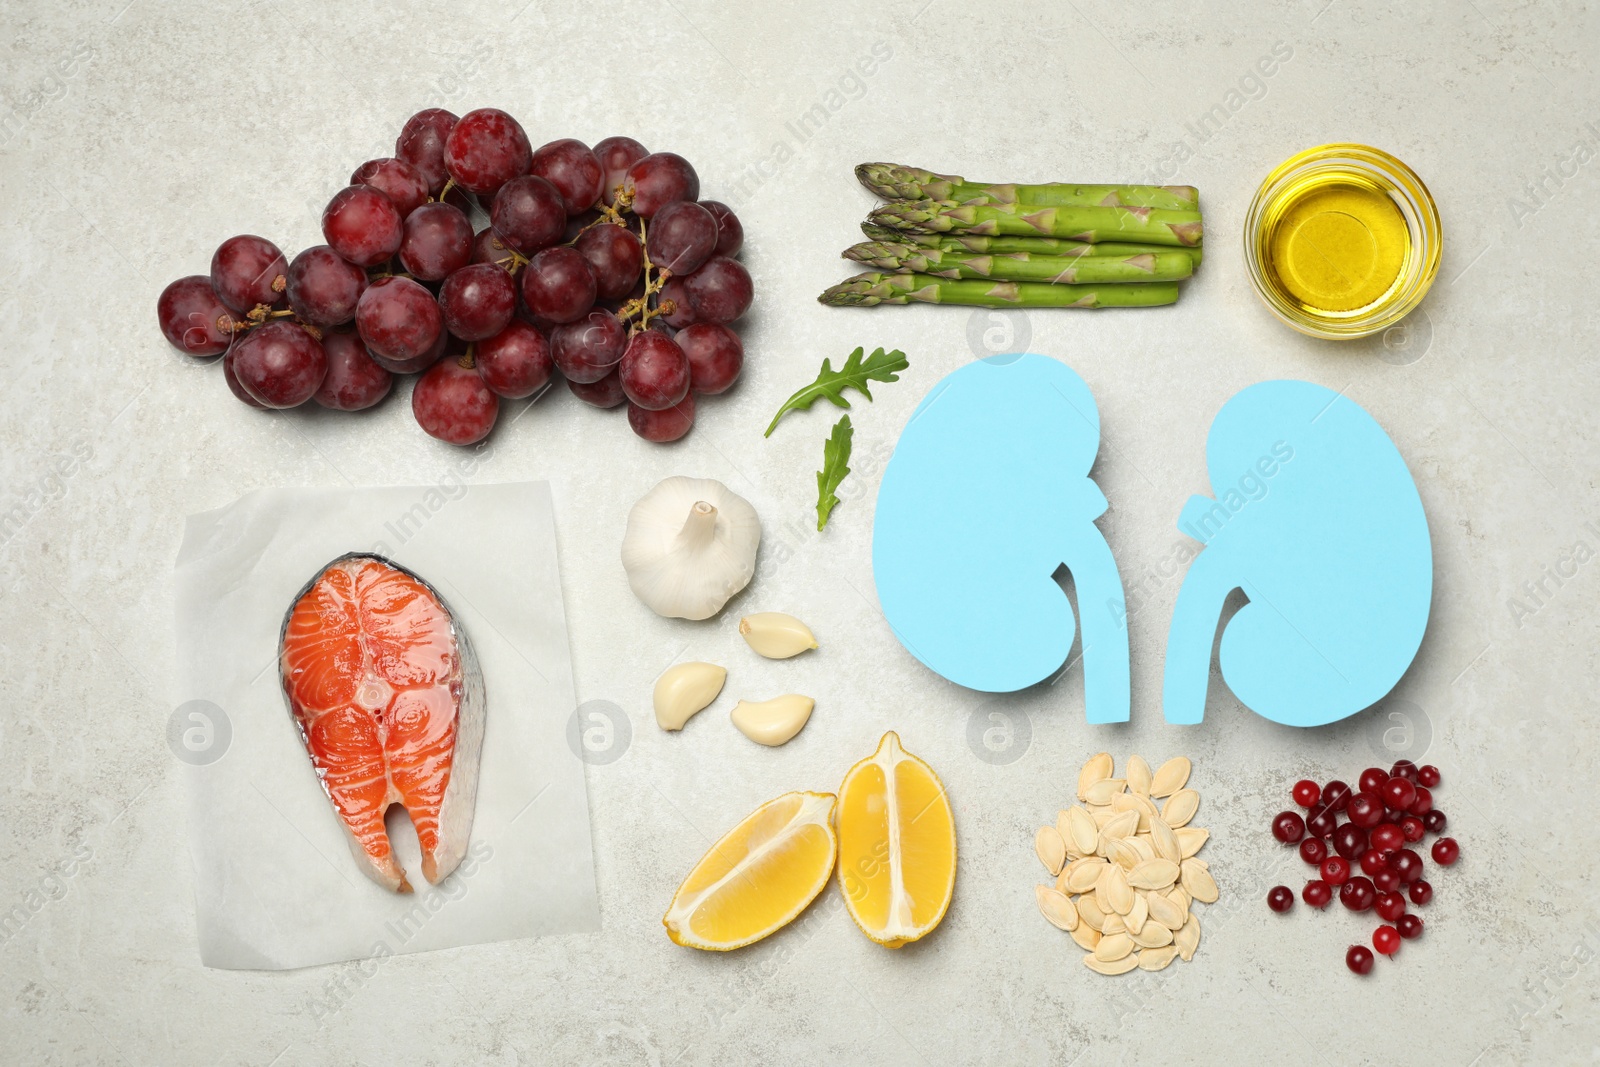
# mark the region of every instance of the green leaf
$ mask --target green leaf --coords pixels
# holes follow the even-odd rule
[[[841,503],[834,493],[851,470],[847,464],[852,450],[853,430],[849,415],[844,415],[834,427],[831,436],[825,441],[823,469],[817,473],[818,493],[817,511],[819,531],[823,530],[834,507]]]
[[[849,408],[851,403],[842,396],[843,389],[853,388],[871,400],[868,381],[893,382],[898,380],[898,372],[908,369],[909,361],[901,350],[886,352],[880,347],[863,361],[863,348],[857,347],[838,371],[832,368],[830,359],[825,358],[817,379],[791,396],[778,411],[764,435],[769,438],[779,420],[789,411],[806,410],[818,399],[825,398],[840,408]]]

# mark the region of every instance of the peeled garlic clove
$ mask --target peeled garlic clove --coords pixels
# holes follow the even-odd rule
[[[814,707],[814,699],[805,696],[790,694],[762,702],[740,701],[730,714],[733,724],[750,739],[767,746],[779,746],[796,736],[806,724]]]
[[[763,612],[746,616],[740,620],[739,631],[751,648],[761,656],[772,659],[787,659],[819,645],[807,625],[792,616],[777,612]]]
[[[724,685],[727,672],[720,666],[702,662],[690,662],[672,666],[659,677],[654,687],[653,702],[657,720],[662,730],[679,731],[692,716],[705,708],[717,697]]]

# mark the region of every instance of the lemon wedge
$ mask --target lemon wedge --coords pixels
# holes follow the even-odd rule
[[[891,949],[921,938],[936,928],[946,913],[953,894],[956,865],[956,839],[952,812],[942,782],[930,766],[902,748],[896,732],[885,733],[875,754],[851,767],[839,791],[839,884],[852,919],[870,939]]]
[[[827,793],[789,792],[763,804],[715,843],[695,866],[678,889],[662,922],[676,944],[711,951],[728,951],[759,941],[794,920],[827,884],[834,867],[839,844],[832,825],[837,797]]]

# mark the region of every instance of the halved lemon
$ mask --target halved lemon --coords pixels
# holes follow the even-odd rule
[[[676,944],[712,951],[729,951],[762,939],[795,919],[826,885],[834,867],[839,844],[832,825],[837,797],[827,793],[789,792],[762,805],[714,844],[680,885],[662,922]]]
[[[904,751],[896,732],[885,733],[876,752],[850,769],[839,791],[839,884],[852,919],[870,939],[893,949],[921,938],[936,928],[946,913],[953,894],[957,852],[953,815],[943,786],[937,774],[922,760]]]

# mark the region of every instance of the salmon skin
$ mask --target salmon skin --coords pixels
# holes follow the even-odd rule
[[[485,716],[484,684],[473,650],[455,615],[432,587],[410,571],[374,554],[351,553],[331,561],[295,598],[280,632],[280,670],[285,696],[319,780],[347,832],[352,853],[368,877],[393,892],[413,891],[391,848],[384,819],[390,805],[400,803],[411,817],[421,849],[423,876],[435,885],[457,868],[466,851],[472,823]]]

